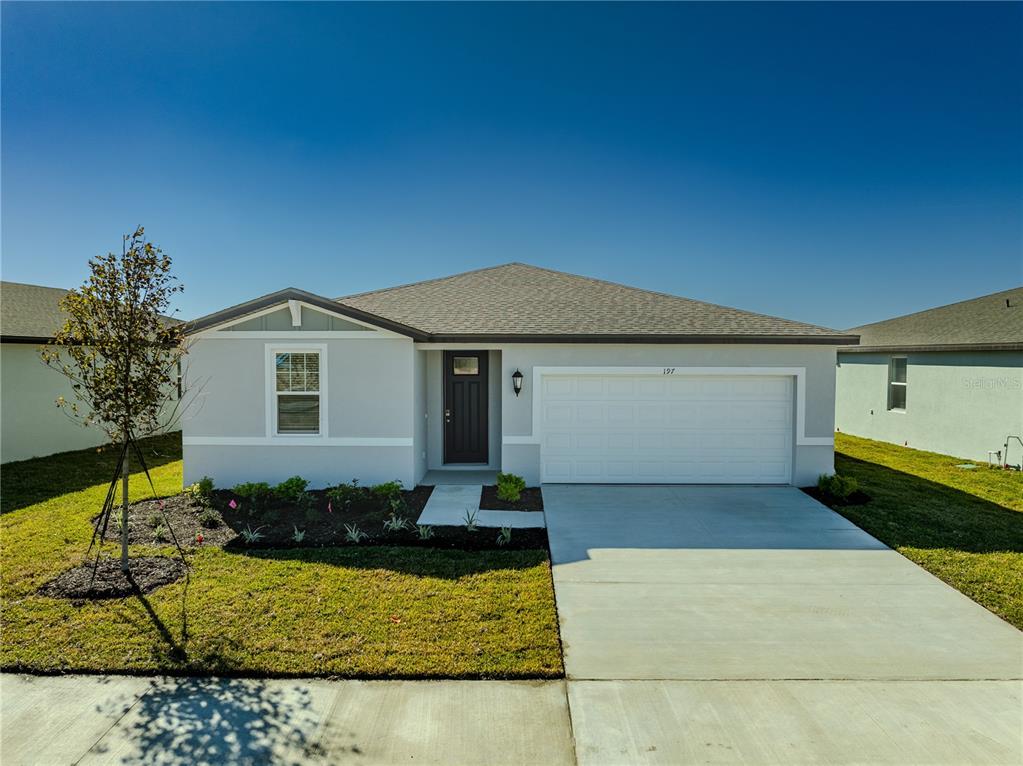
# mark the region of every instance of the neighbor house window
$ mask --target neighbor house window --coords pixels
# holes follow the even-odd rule
[[[889,361],[888,386],[888,410],[905,411],[907,398],[907,357],[892,357]]]
[[[278,351],[274,353],[275,371],[276,432],[281,435],[300,434],[319,434],[321,419],[321,398],[320,353],[316,351]]]

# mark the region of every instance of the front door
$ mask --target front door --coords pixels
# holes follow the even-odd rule
[[[444,463],[488,463],[488,354],[484,351],[444,351],[445,381],[444,416]]]

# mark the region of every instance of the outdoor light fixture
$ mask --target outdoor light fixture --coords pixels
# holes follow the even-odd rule
[[[513,388],[516,396],[520,396],[519,395],[522,389],[523,381],[523,376],[521,372],[517,369],[512,376]]]

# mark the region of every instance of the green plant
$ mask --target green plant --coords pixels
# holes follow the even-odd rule
[[[304,517],[307,523],[312,523],[316,522],[319,518],[319,511],[314,507],[310,506],[305,509],[304,513]]]
[[[211,509],[205,509],[199,514],[198,519],[201,525],[206,528],[211,529],[219,527],[221,523],[221,519],[218,513]]]
[[[300,544],[302,543],[307,533],[303,530],[300,530],[297,526],[293,526],[293,532],[291,538],[295,543]]]
[[[416,527],[420,541],[421,540],[427,540],[431,539],[434,535],[434,530],[432,526],[428,525],[419,525]]]
[[[308,481],[299,476],[294,476],[280,483],[273,488],[273,493],[276,498],[283,503],[300,506],[306,506],[311,502],[311,497],[307,491]]]
[[[232,493],[243,499],[248,501],[251,510],[262,509],[269,506],[274,497],[272,488],[265,482],[247,482],[235,486],[232,490]]]
[[[212,479],[205,475],[201,480],[190,485],[185,490],[186,494],[195,501],[203,505],[208,505],[211,501],[214,489],[214,484]]]
[[[368,538],[368,534],[358,528],[357,524],[346,524],[345,527],[346,532],[345,537],[346,541],[357,544],[363,540]]]
[[[160,524],[155,527],[154,532],[154,541],[159,542],[167,542],[169,538],[168,539],[168,535],[167,528],[162,524]]]
[[[369,490],[370,494],[385,508],[393,508],[392,502],[400,501],[402,497],[402,483],[396,480],[372,486]]]
[[[327,494],[332,504],[336,504],[337,508],[343,511],[356,507],[367,505],[372,502],[373,497],[369,489],[358,486],[358,480],[354,479],[349,483],[342,483],[327,490]]]
[[[822,495],[829,499],[840,502],[848,500],[858,489],[858,483],[855,478],[834,474],[831,475],[823,474],[819,476],[817,486]]]
[[[160,514],[154,513],[147,516],[147,522],[150,527],[155,529],[158,527],[163,525],[163,516]]]
[[[499,473],[497,477],[497,488],[496,493],[498,498],[506,502],[518,502],[521,496],[522,491],[526,488],[526,484],[523,478],[517,475],[508,473]]]
[[[512,538],[512,529],[509,527],[502,527],[496,541],[499,546],[504,546],[510,543]]]
[[[383,526],[385,532],[396,532],[404,530],[409,524],[408,520],[404,517],[394,515],[393,513],[388,519],[384,521]]]
[[[240,533],[244,540],[249,544],[256,543],[264,538],[262,531],[263,527],[261,526],[254,529],[248,524]]]
[[[464,525],[467,532],[476,532],[478,529],[477,521],[478,511],[473,509],[467,506],[464,518]]]

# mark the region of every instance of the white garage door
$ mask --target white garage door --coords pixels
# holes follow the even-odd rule
[[[541,480],[547,482],[638,483],[789,483],[791,479],[792,439],[792,378],[783,376],[588,375],[544,375],[541,379]]]

